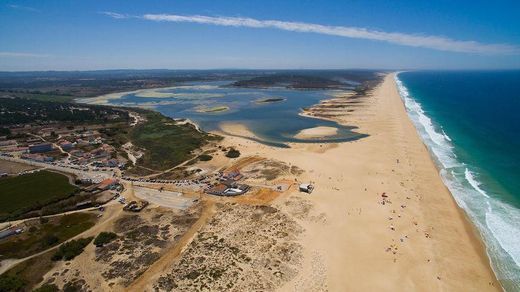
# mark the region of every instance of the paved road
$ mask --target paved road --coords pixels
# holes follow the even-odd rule
[[[0,159],[14,162],[27,164],[47,169],[50,169],[62,172],[74,174],[80,178],[87,178],[92,179],[93,182],[99,182],[107,178],[113,177],[116,173],[113,171],[87,171],[75,169],[69,167],[65,167],[57,165],[33,161],[17,158],[4,156],[0,156]]]

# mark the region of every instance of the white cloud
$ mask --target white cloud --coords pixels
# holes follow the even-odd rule
[[[39,12],[41,11],[32,7],[26,6],[17,5],[9,4],[7,6],[13,9],[20,10],[35,12]]]
[[[50,55],[42,54],[29,53],[21,52],[0,52],[0,57],[4,57],[21,58],[45,58],[50,57]]]
[[[273,20],[260,20],[251,18],[235,17],[214,17],[198,15],[187,16],[168,14],[147,14],[137,17],[146,20],[162,22],[177,22],[205,24],[221,26],[261,28],[273,28],[288,31],[314,33],[349,38],[364,39],[380,41],[407,46],[427,48],[436,50],[467,53],[490,54],[513,54],[520,53],[520,48],[516,46],[505,44],[486,44],[474,41],[468,41],[456,40],[440,36],[433,36],[392,32],[387,32],[356,27],[336,26],[331,26],[300,22],[292,22]],[[117,13],[107,12],[104,14],[117,19],[125,18],[129,18],[130,16]]]
[[[111,17],[115,19],[124,19],[132,17],[126,14],[122,14],[113,12],[103,11],[98,13]]]

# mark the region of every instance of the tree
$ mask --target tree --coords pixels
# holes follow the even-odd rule
[[[59,247],[57,252],[50,258],[54,261],[63,260],[68,261],[73,259],[77,256],[81,254],[86,246],[91,242],[93,238],[89,237],[90,238],[82,238],[77,240],[73,240],[65,243]]]
[[[208,161],[212,160],[213,157],[211,155],[205,154],[200,155],[198,158],[200,161]]]
[[[226,153],[226,157],[231,158],[238,158],[240,156],[240,152],[237,150],[233,148],[232,148]]]
[[[101,247],[106,244],[112,241],[117,238],[117,234],[116,234],[112,232],[102,232],[98,234],[93,243],[96,247]]]
[[[5,275],[0,276],[0,291],[22,291],[25,285],[25,282],[21,279],[19,277],[7,275],[3,274]]]

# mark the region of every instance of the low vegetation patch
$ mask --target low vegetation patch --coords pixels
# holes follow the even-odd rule
[[[233,148],[232,148],[226,153],[226,157],[231,158],[238,158],[240,156],[240,152],[237,150]]]
[[[25,285],[25,281],[24,281],[18,277],[7,275],[4,275],[0,276],[0,291],[22,291],[22,290]]]
[[[92,241],[93,237],[89,237],[87,238],[83,238],[65,243],[59,247],[58,251],[51,257],[53,261],[63,260],[68,261],[73,259],[77,256],[81,254],[86,246]]]
[[[194,157],[193,151],[205,145],[208,141],[220,139],[220,137],[200,132],[192,125],[188,123],[184,124],[177,124],[175,121],[156,112],[147,111],[144,113],[147,121],[134,127],[129,133],[129,137],[133,144],[141,148],[145,149],[145,153],[138,161],[139,166],[156,170],[166,170]]]
[[[116,234],[112,232],[102,232],[98,234],[93,243],[96,247],[101,247],[117,238],[117,234]]]
[[[54,251],[50,251],[43,254],[20,263],[10,269],[0,276],[0,291],[29,291],[43,280],[43,276],[49,271],[50,271],[55,264],[50,260]],[[38,291],[54,291],[52,290],[35,290]]]
[[[76,192],[78,188],[70,184],[68,178],[64,175],[58,173],[47,171],[40,171],[35,173],[12,177],[0,180],[0,221],[4,221],[33,210],[39,209],[47,204],[67,197]]]
[[[0,242],[0,259],[9,258],[23,258],[50,248],[75,236],[94,226],[96,218],[93,214],[83,213],[74,213],[57,218],[45,219],[41,223],[37,223],[38,219],[35,219],[31,222],[27,222],[27,225],[32,225],[21,234],[5,239]]]
[[[0,117],[0,125],[7,125],[38,122],[38,121],[44,121],[72,122],[76,124],[95,123],[95,124],[106,123],[109,121],[115,122],[128,121],[129,118],[127,112],[119,109],[105,106],[83,105],[79,105],[75,103],[61,102],[54,101],[64,101],[64,99],[57,99],[51,96],[47,98],[42,98],[43,96],[39,95],[40,99],[17,98],[2,98],[0,105],[0,111],[4,113]]]
[[[213,157],[211,155],[205,154],[200,155],[198,158],[200,161],[208,161],[212,160]]]

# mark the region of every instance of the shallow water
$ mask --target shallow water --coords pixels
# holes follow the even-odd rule
[[[108,100],[111,105],[150,107],[172,118],[187,118],[197,123],[203,130],[208,131],[220,130],[220,124],[230,122],[241,124],[249,128],[258,138],[259,142],[275,146],[286,147],[286,143],[291,142],[321,143],[350,141],[366,137],[366,135],[355,132],[355,128],[340,125],[336,122],[300,116],[301,109],[318,103],[324,99],[331,98],[335,91],[321,90],[293,90],[282,88],[256,89],[225,87],[230,81],[221,81],[217,82],[195,82],[167,89],[158,89],[155,94],[127,94],[118,99]],[[318,139],[298,139],[294,137],[302,129],[324,126],[338,128],[338,134]],[[280,98],[284,100],[275,102],[259,102],[267,98]],[[160,95],[162,97],[143,97],[143,95],[152,96]],[[224,111],[216,111],[223,108],[229,108]]]
[[[520,71],[452,72],[431,72],[410,72],[400,73],[397,77],[398,87],[409,115],[426,145],[435,158],[443,179],[460,207],[464,209],[479,231],[483,239],[495,273],[506,291],[520,291],[520,113]]]

